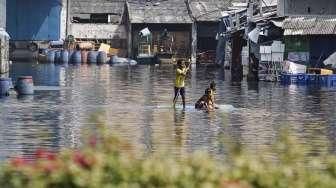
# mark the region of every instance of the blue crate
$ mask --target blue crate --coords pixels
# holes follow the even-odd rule
[[[280,79],[281,83],[286,84],[288,84],[290,80],[290,76],[287,74],[281,74],[281,75]]]
[[[336,87],[336,75],[334,74],[332,75],[330,75],[328,84],[330,85],[328,86],[335,87]]]
[[[320,75],[312,74],[307,74],[307,84],[319,84],[319,79],[320,81],[319,76]]]
[[[307,84],[307,82],[308,78],[306,74],[297,74],[296,77],[296,82],[299,84]]]
[[[307,80],[307,78],[306,74],[282,74],[281,77],[281,83],[286,84],[306,84]]]
[[[334,74],[332,75],[320,75],[320,83],[329,87],[336,87],[336,75]]]
[[[320,75],[318,76],[319,80],[319,84],[322,85],[329,85],[329,79],[330,81],[329,77],[330,79],[329,75]]]

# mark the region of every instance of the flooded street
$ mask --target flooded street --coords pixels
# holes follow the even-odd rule
[[[288,126],[292,129],[302,143],[312,147],[315,152],[334,151],[336,146],[335,137],[336,107],[335,102],[336,92],[309,88],[302,86],[283,86],[278,84],[261,82],[257,85],[249,85],[243,81],[241,86],[232,86],[230,82],[230,76],[220,69],[210,66],[199,66],[193,70],[186,83],[188,107],[184,111],[178,107],[175,111],[172,107],[173,83],[175,75],[173,66],[151,66],[115,67],[107,65],[99,66],[70,66],[66,67],[50,64],[14,63],[11,68],[10,77],[16,80],[18,76],[27,75],[32,75],[36,86],[53,86],[37,90],[34,96],[27,96],[19,99],[13,91],[9,97],[0,99],[0,160],[15,155],[29,155],[37,148],[46,148],[56,150],[65,147],[75,147],[80,145],[80,137],[85,130],[94,130],[96,125],[89,118],[94,114],[100,114],[115,134],[131,142],[134,146],[147,152],[151,152],[159,150],[167,150],[172,153],[178,155],[201,149],[213,154],[224,155],[226,150],[222,142],[223,135],[230,136],[252,150],[269,145],[275,140],[281,127]],[[217,84],[216,103],[222,107],[217,111],[209,113],[194,110],[193,106],[196,100],[201,96],[208,85],[214,79]]]

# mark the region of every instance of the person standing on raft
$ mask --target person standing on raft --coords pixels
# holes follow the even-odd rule
[[[175,94],[173,102],[173,104],[174,108],[177,101],[179,93],[180,94],[182,99],[183,107],[184,109],[185,107],[185,80],[188,70],[189,72],[189,67],[187,68],[185,64],[182,60],[178,60],[177,63],[176,75],[174,91]]]

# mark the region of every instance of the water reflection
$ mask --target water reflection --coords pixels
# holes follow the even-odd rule
[[[57,86],[60,90],[50,91],[37,91],[35,95],[19,98],[13,93],[10,97],[0,98],[0,159],[13,155],[20,154],[30,155],[34,149],[41,147],[51,148],[57,150],[63,147],[77,147],[81,142],[81,134],[87,130],[94,130],[96,125],[88,120],[92,114],[100,114],[114,133],[127,140],[134,145],[135,149],[150,153],[162,150],[168,151],[176,155],[182,155],[189,152],[202,149],[214,154],[223,155],[227,150],[223,141],[223,137],[229,137],[234,141],[239,142],[252,150],[257,150],[273,143],[282,127],[288,125],[303,144],[311,146],[316,153],[330,151],[335,151],[335,101],[336,93],[309,87],[295,86],[288,87],[272,83],[264,83],[248,84],[244,82],[238,85],[231,85],[228,72],[213,66],[203,66],[193,67],[187,81],[187,108],[174,110],[171,106],[173,94],[174,67],[167,65],[156,66],[114,67],[107,65],[98,66],[94,65],[64,66],[48,64],[13,63],[10,75],[15,80],[20,75],[33,75],[35,85]],[[219,110],[209,113],[193,110],[193,104],[202,94],[212,80],[217,82],[217,105],[230,104],[237,108],[234,112]],[[329,148],[327,142],[331,143]]]

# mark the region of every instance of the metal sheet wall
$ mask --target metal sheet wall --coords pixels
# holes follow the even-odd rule
[[[60,37],[60,23],[61,19],[60,16],[62,5],[61,0],[11,0],[7,2],[7,30],[11,36],[12,40],[58,40]]]
[[[5,28],[6,24],[6,0],[0,0],[0,28]]]

